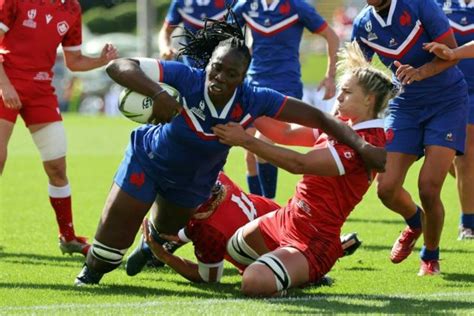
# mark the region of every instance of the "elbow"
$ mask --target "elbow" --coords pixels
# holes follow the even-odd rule
[[[304,174],[306,169],[306,165],[302,159],[298,158],[294,158],[296,159],[291,159],[290,164],[285,169],[289,172],[293,174]]]
[[[119,72],[119,69],[118,60],[113,60],[106,66],[105,70],[107,74],[108,74],[110,78],[115,79]]]

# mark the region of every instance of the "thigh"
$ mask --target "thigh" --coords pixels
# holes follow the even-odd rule
[[[130,247],[133,242],[145,215],[151,206],[152,202],[143,202],[131,196],[120,188],[115,182],[110,191],[106,201],[98,227],[95,237],[98,241],[107,245],[107,246],[119,249],[124,249]]]
[[[13,131],[14,127],[14,123],[8,120],[2,119],[0,115],[0,151],[2,150],[6,150],[9,141]],[[1,106],[0,104],[0,108],[1,110]]]
[[[420,186],[427,185],[434,186],[440,189],[445,179],[453,160],[455,156],[455,151],[450,148],[439,146],[428,146],[425,151],[425,158],[420,172],[419,183]],[[436,172],[432,171],[436,170]]]
[[[156,198],[156,202],[157,206],[152,209],[151,215],[151,219],[154,226],[159,233],[162,233],[176,235],[180,229],[184,227],[188,222],[191,218],[197,208],[193,208],[183,207],[171,202],[161,195],[159,193]]]
[[[22,97],[23,106],[20,110],[20,114],[27,126],[38,124],[54,122],[63,120],[59,110],[58,101],[52,86],[48,83],[28,82],[26,83],[17,84],[19,92]]]
[[[402,186],[405,180],[406,175],[411,165],[417,160],[417,156],[402,153],[392,152],[387,152],[387,159],[384,173],[379,173],[376,179],[379,186],[389,186],[393,188],[397,188]]]

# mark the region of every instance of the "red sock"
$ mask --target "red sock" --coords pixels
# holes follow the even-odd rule
[[[75,234],[73,225],[72,212],[72,208],[70,190],[69,185],[62,187],[56,187],[49,185],[50,202],[54,210],[56,215],[56,219],[59,227],[59,231],[60,235],[64,237],[67,242],[75,238]]]

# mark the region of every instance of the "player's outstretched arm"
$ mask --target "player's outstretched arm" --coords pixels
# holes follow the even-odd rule
[[[361,138],[347,125],[335,117],[309,105],[304,102],[294,98],[289,97],[285,106],[276,118],[283,121],[296,123],[302,125],[313,128],[318,128],[339,141],[351,147],[359,153],[365,165],[368,170],[373,169],[380,172],[385,171],[386,151],[382,148],[376,147],[368,143]]]
[[[328,148],[316,149],[304,154],[288,149],[270,144],[254,137],[248,134],[243,130],[242,126],[234,122],[230,122],[225,125],[219,124],[213,128],[214,133],[218,136],[221,142],[233,146],[240,146],[252,152],[261,158],[269,162],[294,174],[309,174],[325,176],[335,176],[339,175],[339,171],[333,156]]]
[[[96,57],[92,57],[83,55],[81,51],[74,51],[64,50],[64,57],[65,63],[68,69],[72,71],[86,71],[94,69],[100,67],[104,66],[111,61],[118,58],[118,52],[115,46],[109,43],[106,43],[103,48],[100,56]]]
[[[148,224],[147,219],[145,219],[142,226],[143,230],[143,235],[146,242],[150,247],[155,257],[170,267],[183,277],[192,282],[199,283],[204,282],[199,273],[199,268],[198,264],[184,258],[177,256],[166,251],[163,246],[156,242],[151,235],[148,228]]]
[[[336,92],[336,84],[335,80],[336,74],[337,52],[339,48],[339,39],[332,27],[328,26],[322,31],[318,34],[326,39],[327,43],[327,57],[328,61],[327,65],[327,69],[325,77],[319,84],[318,89],[324,88],[325,94],[323,98],[325,100],[331,99],[335,96]]]
[[[172,32],[174,31],[176,27],[171,25],[167,22],[165,21],[162,27],[159,32],[158,37],[158,46],[160,54],[160,58],[164,60],[173,60],[175,57],[177,52],[176,51],[172,46],[171,39]]]
[[[310,147],[314,145],[315,139],[315,130],[304,126],[275,120],[268,117],[259,117],[254,123],[254,125],[258,130],[262,134],[276,143],[284,145],[303,146]]]
[[[397,68],[395,74],[398,79],[403,85],[412,83],[415,81],[420,81],[438,74],[453,66],[458,63],[458,60],[445,60],[440,58],[436,56],[433,60],[417,68],[407,64],[403,64],[398,61],[395,61],[394,64]],[[457,44],[455,40],[454,35],[451,33],[446,36],[442,38],[440,43],[445,45],[450,48],[456,48]]]
[[[474,58],[474,40],[459,47],[452,49],[445,45],[441,43],[433,42],[424,44],[423,48],[431,53],[435,54],[438,57],[445,60],[452,60],[461,59]]]

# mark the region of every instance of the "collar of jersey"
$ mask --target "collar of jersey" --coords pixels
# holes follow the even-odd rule
[[[372,119],[374,120],[363,121],[365,122],[358,123],[352,126],[352,129],[355,130],[359,130],[373,128],[384,128],[384,120],[382,119]]]
[[[377,13],[374,7],[372,7],[372,13],[375,18],[379,23],[382,27],[384,27],[391,26],[394,12],[396,7],[397,1],[398,0],[392,0],[390,6],[389,13],[386,21]]]
[[[266,0],[261,0],[261,4],[264,11],[274,11],[275,9],[278,5],[280,1],[281,0],[273,0],[273,2],[269,5],[268,5]]]
[[[474,1],[470,1],[470,3],[469,4],[465,4],[467,3],[463,0],[459,0],[459,5],[463,8],[467,7],[469,8],[473,8],[474,6]]]
[[[227,116],[230,109],[231,108],[235,98],[236,97],[237,89],[235,89],[234,93],[230,99],[224,107],[219,115],[216,108],[213,103],[208,94],[208,86],[206,82],[204,89],[204,96],[205,102],[207,105],[210,111],[212,117],[221,119],[225,119]]]

